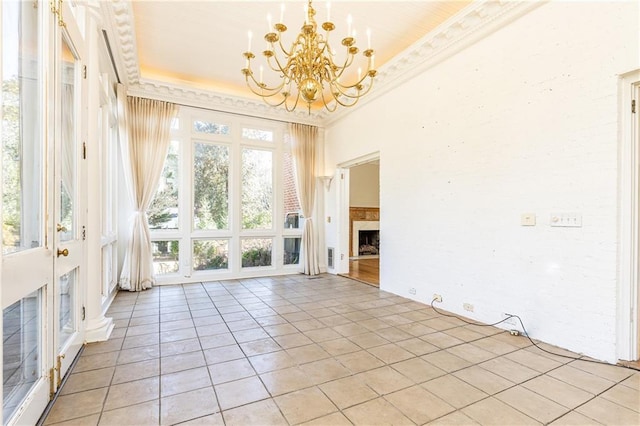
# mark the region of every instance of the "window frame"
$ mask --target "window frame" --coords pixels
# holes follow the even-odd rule
[[[209,110],[193,107],[182,106],[178,113],[179,126],[171,130],[171,139],[179,141],[179,222],[178,229],[164,229],[150,230],[152,241],[179,240],[179,267],[177,273],[157,275],[155,280],[160,284],[172,284],[176,283],[298,273],[300,268],[299,264],[284,265],[284,238],[302,237],[302,222],[299,228],[285,228],[284,213],[283,160],[284,152],[289,149],[285,139],[286,123]],[[210,143],[229,147],[229,171],[228,197],[229,230],[202,230],[194,228],[193,202],[194,198],[194,170],[193,157],[196,142]],[[272,154],[272,180],[273,184],[272,229],[242,229],[242,157],[243,149],[269,150]],[[193,249],[195,240],[221,240],[228,240],[228,269],[202,270],[197,271],[193,269]],[[242,267],[241,241],[247,238],[272,238],[272,266]],[[211,134],[196,131],[193,124],[195,120],[230,126],[229,134]],[[273,132],[273,141],[251,139],[242,137],[243,128],[269,131]]]

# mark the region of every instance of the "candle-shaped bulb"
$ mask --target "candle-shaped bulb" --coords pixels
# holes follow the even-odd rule
[[[351,37],[355,39],[357,34],[357,32],[355,28],[354,28],[352,32]]]
[[[347,36],[350,36],[351,34],[352,17],[351,14],[348,14],[347,18],[347,22],[348,26]]]
[[[330,22],[331,20],[331,5],[329,1],[327,1],[327,22]]]
[[[268,28],[268,32],[271,32],[272,30],[271,15],[269,12],[267,15]]]
[[[251,50],[252,35],[252,31],[248,31],[248,47],[247,51],[250,52]]]
[[[369,28],[368,27],[366,32],[367,36],[367,49],[371,49],[371,29]]]
[[[285,5],[283,2],[281,5],[280,22],[281,23],[285,22],[284,21],[284,17]]]

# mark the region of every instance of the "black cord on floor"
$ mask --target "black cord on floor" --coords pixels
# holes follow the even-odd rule
[[[523,334],[531,343],[534,346],[540,350],[549,354],[560,357],[587,362],[612,366],[622,367],[631,369],[631,368],[623,365],[613,364],[597,360],[585,359],[581,357],[576,357],[560,354],[544,349],[531,339],[527,331],[521,318],[517,315],[505,313],[506,317],[501,320],[491,324],[485,324],[469,321],[457,315],[444,313],[435,308],[434,303],[439,301],[434,298],[430,304],[431,308],[437,313],[443,316],[451,317],[470,325],[479,326],[494,326],[507,321],[512,318],[516,318],[519,322],[523,330]]]

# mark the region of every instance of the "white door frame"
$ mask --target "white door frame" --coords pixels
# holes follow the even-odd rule
[[[640,104],[640,69],[620,75],[619,84],[619,131],[620,137],[619,160],[619,259],[618,264],[619,268],[617,296],[617,358],[621,360],[637,360],[640,356],[640,332],[638,308],[640,304],[640,295],[638,282],[640,271],[639,267],[640,245],[640,216],[639,212],[640,186]],[[632,100],[636,100],[635,113],[632,112]]]
[[[337,173],[340,177],[339,184],[337,187],[340,192],[338,197],[339,203],[338,207],[340,220],[339,229],[339,249],[340,257],[337,263],[337,273],[349,273],[349,248],[350,243],[349,239],[350,213],[349,215],[350,199],[350,182],[349,169],[356,166],[372,162],[380,159],[380,152],[377,151],[337,164]]]
[[[73,153],[74,183],[71,196],[73,200],[74,221],[70,239],[62,241],[60,232],[56,231],[53,238],[54,278],[51,289],[53,294],[52,314],[53,348],[55,357],[52,361],[56,369],[57,379],[55,389],[58,389],[84,341],[84,319],[81,314],[81,306],[85,305],[87,284],[86,257],[86,246],[83,234],[86,224],[86,164],[82,157],[82,147],[87,135],[87,80],[82,71],[87,55],[84,38],[68,1],[60,5],[60,12],[64,18],[65,24],[59,26],[56,32],[55,67],[55,98],[54,171],[54,219],[56,224],[60,223],[60,187],[63,173],[61,165],[64,161],[62,124],[64,120],[62,108],[63,102],[63,94],[62,89],[65,78],[63,74],[62,49],[65,44],[74,60],[73,91],[72,105],[75,115],[73,133]],[[72,305],[68,307],[74,328],[64,342],[60,341],[60,307],[61,287],[60,278],[67,273],[75,270],[77,272],[72,290]],[[67,249],[67,254],[61,255],[61,249]]]

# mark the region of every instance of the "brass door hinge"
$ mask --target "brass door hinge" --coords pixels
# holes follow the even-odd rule
[[[631,111],[632,113],[636,113],[636,100],[632,100],[631,105]]]
[[[50,391],[49,400],[52,401],[55,394],[55,386],[54,382],[55,378],[55,368],[51,368],[49,372]]]
[[[86,142],[83,142],[82,147],[82,158],[85,159],[87,158],[87,151]]]
[[[61,369],[62,359],[66,358],[65,357],[65,354],[62,354],[57,356],[57,366],[56,368],[58,372],[57,385],[58,389],[61,386],[62,382],[62,378]]]
[[[83,79],[86,79],[87,77],[87,66],[85,65],[83,65]]]

